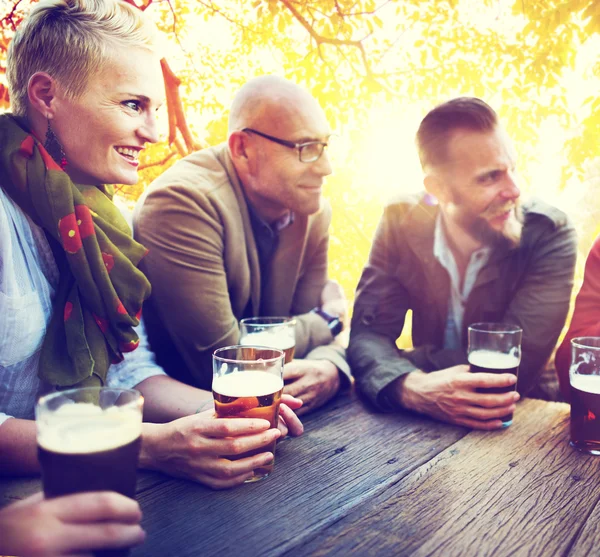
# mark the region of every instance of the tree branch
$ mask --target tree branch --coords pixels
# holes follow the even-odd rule
[[[257,31],[242,24],[237,20],[233,18],[216,7],[212,1],[208,2],[204,0],[196,0],[198,4],[202,5],[213,13],[222,17],[227,21],[246,32],[250,33],[257,34]]]
[[[407,32],[414,26],[414,21],[413,23],[400,32],[397,37],[395,37],[393,41],[391,41],[388,47],[381,53],[380,57],[380,61],[395,47],[398,42],[405,34]]]
[[[153,0],[142,0],[140,4],[135,0],[122,0],[129,4],[137,8],[141,11],[144,11],[152,4]]]
[[[0,21],[0,27],[4,27],[5,22],[10,24],[14,32],[15,30],[16,32],[16,27],[17,27],[13,19],[16,13],[18,7],[22,0],[17,0],[14,4],[11,11],[3,18]]]
[[[167,163],[170,159],[179,154],[178,151],[174,150],[176,151],[171,151],[167,156],[160,160],[145,164],[138,167],[139,172],[140,171],[149,168],[157,166],[162,166]]]
[[[387,0],[375,9],[371,11],[349,12],[344,12],[339,5],[338,0],[335,0],[335,5],[337,13],[343,18],[346,17],[350,17],[368,15],[374,15],[380,10],[393,0]]]
[[[172,15],[173,19],[172,32],[179,47],[195,72],[199,75],[201,75],[197,68],[195,64],[194,58],[188,53],[186,49],[183,45],[180,39],[179,35],[177,31],[177,15],[174,7],[171,0],[157,0],[160,1],[166,1],[168,5]]]
[[[182,151],[180,147],[176,142],[177,129],[180,131],[185,143],[187,153],[191,153],[195,148],[195,143],[185,117],[182,103],[179,92],[179,88],[181,81],[173,72],[164,58],[161,61],[161,66],[165,83],[165,89],[169,119],[169,144],[176,143],[178,150]]]
[[[310,36],[316,42],[318,46],[322,44],[330,44],[338,47],[347,46],[359,49],[363,62],[365,72],[368,77],[373,77],[373,75],[368,58],[362,41],[359,41],[347,39],[341,39],[324,37],[316,32],[314,29],[297,9],[292,4],[289,0],[279,0],[292,14],[295,19],[303,26]]]
[[[330,38],[324,37],[318,34],[292,4],[289,0],[278,0],[285,5],[295,18],[306,30],[313,39],[319,44],[323,43],[337,45],[344,45],[356,47],[360,44],[360,41]]]

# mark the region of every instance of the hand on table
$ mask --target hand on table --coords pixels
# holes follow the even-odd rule
[[[324,404],[336,394],[340,386],[339,371],[333,363],[325,360],[294,360],[284,366],[284,393],[301,399],[303,404],[297,413],[301,415],[315,409]]]
[[[91,556],[91,550],[124,548],[141,544],[146,536],[139,524],[142,515],[138,503],[128,497],[112,492],[87,492],[45,500],[40,493],[0,510],[0,554],[27,557]]]
[[[213,408],[203,412],[181,418],[165,424],[144,424],[142,449],[139,462],[142,467],[158,470],[167,474],[197,481],[216,489],[229,488],[240,484],[251,477],[254,469],[261,467],[273,460],[273,453],[263,452],[236,460],[229,460],[228,456],[233,457],[268,445],[280,437],[282,433],[278,428],[270,428],[269,421],[262,419],[240,418],[215,418]],[[285,410],[283,416],[290,430],[297,431],[297,425]]]
[[[489,373],[471,373],[468,365],[458,365],[444,370],[427,373],[416,371],[408,374],[398,381],[397,396],[404,407],[429,415],[443,421],[472,428],[488,430],[502,428],[502,422],[500,418],[514,411],[516,402],[520,397],[518,393],[513,391],[501,394],[477,393],[476,388],[506,387],[515,385],[517,379],[515,375],[508,373],[499,374]]]

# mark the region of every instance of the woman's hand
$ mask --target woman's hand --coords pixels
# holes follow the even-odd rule
[[[282,438],[288,435],[295,436],[299,436],[305,431],[302,423],[294,411],[302,407],[303,401],[288,394],[283,394],[281,400],[278,428],[280,430]]]
[[[210,409],[203,412],[175,420],[166,424],[143,424],[142,448],[140,458],[140,467],[161,471],[170,475],[198,481],[215,489],[229,488],[240,484],[252,477],[254,469],[264,466],[272,461],[274,457],[272,452],[263,450],[254,455],[234,460],[227,457],[235,457],[250,451],[255,451],[273,443],[281,436],[281,430],[270,427],[269,421],[262,419],[240,418],[214,418],[214,410]],[[285,410],[283,418],[287,415],[295,432],[299,426]]]

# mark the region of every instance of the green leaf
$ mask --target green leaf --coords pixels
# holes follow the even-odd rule
[[[277,28],[280,33],[282,33],[285,31],[286,27],[286,22],[283,16],[280,16],[278,19],[277,24]]]

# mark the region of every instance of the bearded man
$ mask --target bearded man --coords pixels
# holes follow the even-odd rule
[[[456,98],[435,108],[421,121],[416,140],[424,175],[425,193],[395,201],[386,207],[357,290],[348,355],[359,389],[382,410],[408,409],[445,421],[478,429],[495,429],[504,426],[501,417],[511,413],[521,395],[551,398],[547,387],[557,382],[542,373],[564,324],[568,310],[576,258],[576,235],[564,212],[537,200],[519,204],[520,191],[516,181],[514,153],[493,109],[477,98]],[[478,392],[481,388],[501,388],[515,385],[516,377],[509,373],[470,373],[467,358],[467,326],[479,322],[504,322],[522,327],[522,355],[516,391],[497,394]],[[396,347],[408,310],[412,310],[412,350],[400,350]]]

